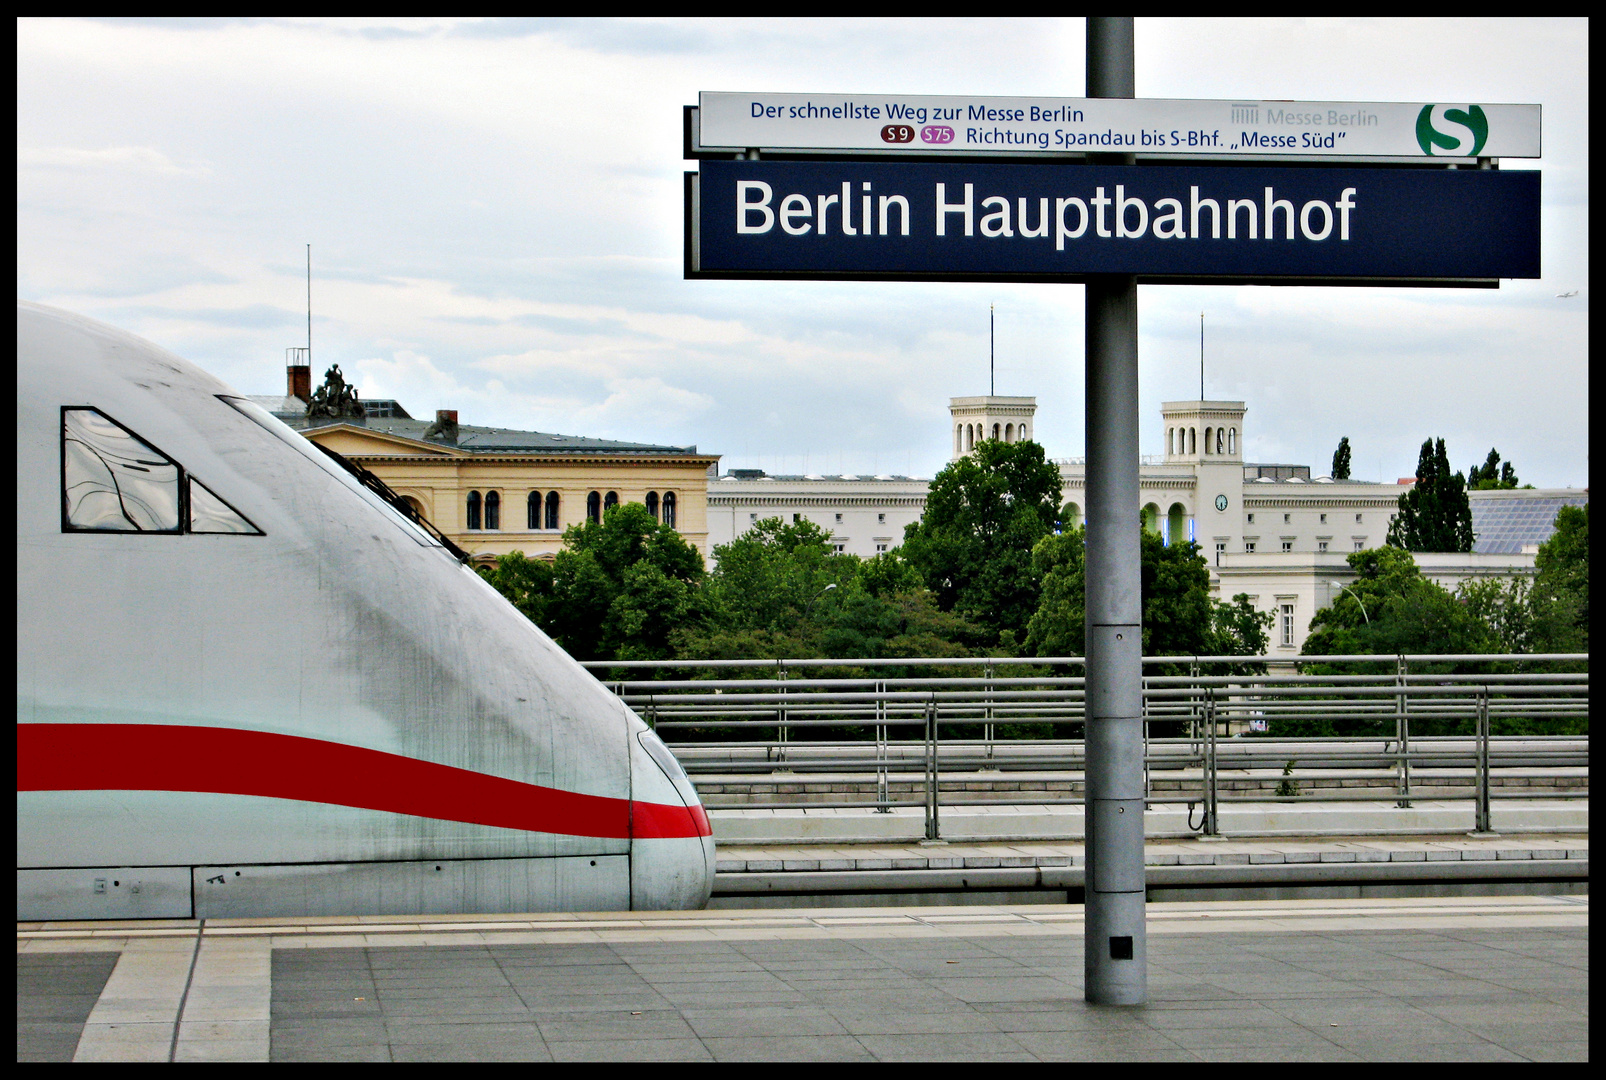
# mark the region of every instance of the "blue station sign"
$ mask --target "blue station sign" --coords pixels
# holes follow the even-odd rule
[[[1398,168],[943,163],[935,162],[704,160],[686,179],[686,277],[711,278],[1078,281],[1097,274],[1134,275],[1147,282],[1306,284],[1495,285],[1499,279],[1540,277],[1540,174],[1534,171]]]

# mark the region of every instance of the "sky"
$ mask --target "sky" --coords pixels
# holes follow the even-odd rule
[[[699,447],[731,469],[932,476],[949,458],[948,397],[988,392],[988,306],[996,308],[996,392],[1037,397],[1036,436],[1053,458],[1083,455],[1083,288],[1057,284],[683,281],[681,115],[700,90],[1079,97],[1086,91],[1083,20],[907,20],[21,20],[18,24],[18,296],[105,320],[161,344],[247,393],[282,393],[285,348],[306,343],[306,244],[311,244],[314,374],[337,362],[366,398],[397,398],[416,418],[455,408],[462,422]],[[1493,446],[1536,486],[1588,486],[1588,32],[1586,20],[1137,20],[1138,97],[1541,103],[1546,157],[1503,167],[1542,169],[1542,277],[1493,290],[1141,286],[1139,295],[1142,452],[1161,453],[1160,402],[1199,395],[1199,314],[1205,312],[1206,396],[1246,401],[1245,459],[1306,464],[1324,474],[1340,436],[1350,438],[1356,479],[1390,481],[1413,473],[1422,439],[1444,437],[1455,469],[1479,463]]]

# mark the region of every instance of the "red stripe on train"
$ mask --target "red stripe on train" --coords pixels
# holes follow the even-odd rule
[[[18,724],[18,791],[77,790],[148,790],[261,796],[339,805],[528,831],[603,838],[679,838],[712,835],[702,806],[684,807],[581,794],[522,782],[361,747],[298,736],[238,729],[176,725]]]

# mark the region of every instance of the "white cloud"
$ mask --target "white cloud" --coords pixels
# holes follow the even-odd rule
[[[95,150],[69,147],[30,147],[18,146],[18,169],[82,169],[123,170],[182,176],[207,176],[212,171],[205,165],[180,166],[156,148],[145,146],[120,146]]]

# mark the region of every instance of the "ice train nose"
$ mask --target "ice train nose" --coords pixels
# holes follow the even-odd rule
[[[632,778],[631,909],[703,909],[711,895],[715,865],[715,846],[710,823],[695,789],[678,761],[654,732],[641,729],[632,742],[631,767]]]

